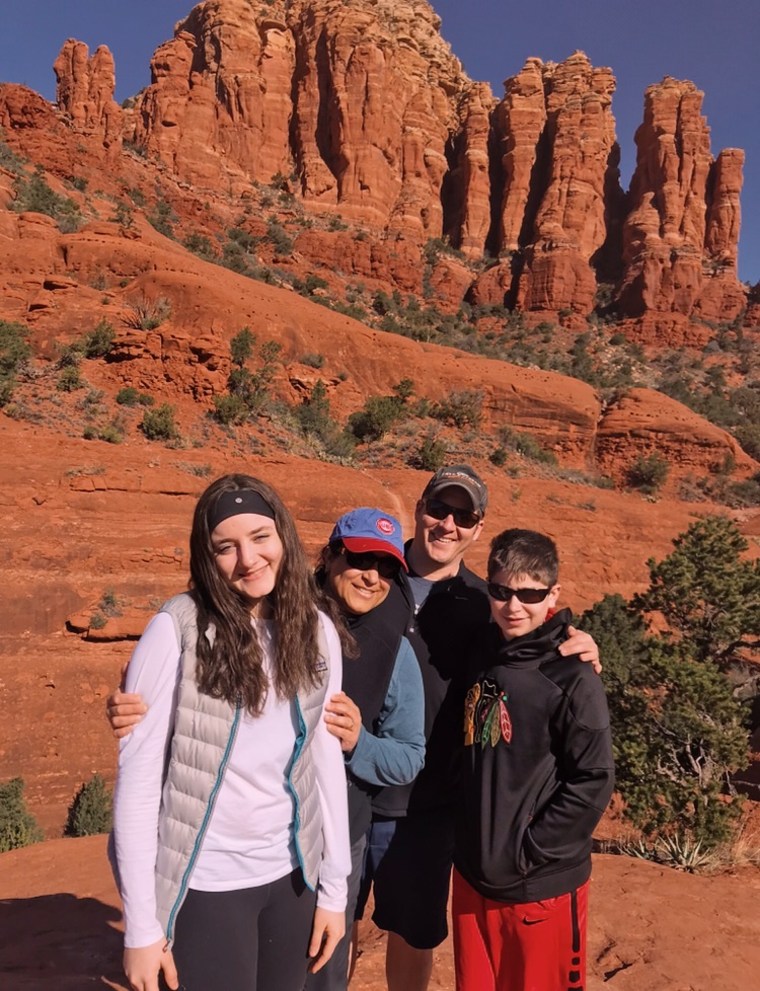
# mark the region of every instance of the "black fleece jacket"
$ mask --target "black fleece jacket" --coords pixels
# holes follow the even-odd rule
[[[464,691],[467,650],[476,632],[489,623],[490,611],[485,582],[461,563],[456,576],[435,582],[423,606],[411,620],[405,632],[416,654],[422,675],[425,695],[425,720],[426,752],[425,765],[416,780],[409,785],[384,788],[372,803],[375,815],[397,817],[416,812],[426,812],[452,807],[457,798],[460,747],[461,705]]]
[[[571,612],[562,610],[529,635],[506,641],[495,624],[486,629],[470,655],[468,686],[464,716],[463,790],[458,825],[455,866],[470,885],[487,898],[511,903],[534,902],[569,892],[587,880],[591,869],[591,837],[613,791],[614,773],[608,711],[602,682],[590,664],[563,657],[556,650],[566,637]]]

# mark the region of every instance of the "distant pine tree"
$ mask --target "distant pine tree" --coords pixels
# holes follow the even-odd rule
[[[78,837],[108,833],[112,825],[112,798],[100,774],[95,774],[89,782],[83,783],[73,800],[68,812],[68,816],[64,832],[65,836]]]
[[[33,844],[42,840],[44,836],[35,819],[28,811],[23,797],[24,783],[22,778],[18,777],[4,784],[0,784],[0,853]]]

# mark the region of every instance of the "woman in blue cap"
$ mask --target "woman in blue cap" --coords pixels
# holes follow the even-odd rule
[[[348,881],[346,933],[327,965],[307,979],[308,990],[337,991],[346,987],[350,938],[361,879],[367,832],[372,818],[372,799],[383,786],[408,784],[422,769],[424,758],[424,700],[422,678],[414,652],[404,634],[412,614],[411,594],[404,577],[406,569],[400,523],[392,516],[374,508],[361,507],[340,516],[322,553],[315,577],[327,596],[334,602],[358,649],[351,660],[344,650],[343,691],[332,698],[325,708],[328,729],[339,738],[346,762],[352,868]]]

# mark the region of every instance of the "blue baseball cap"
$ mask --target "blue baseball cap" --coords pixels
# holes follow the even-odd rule
[[[375,508],[361,507],[347,512],[336,521],[328,543],[340,541],[350,551],[358,553],[373,551],[394,557],[400,562],[405,571],[409,570],[404,557],[404,553],[401,524],[396,518]]]

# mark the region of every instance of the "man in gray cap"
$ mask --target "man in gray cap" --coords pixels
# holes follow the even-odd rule
[[[481,535],[489,496],[484,482],[469,465],[459,464],[440,468],[429,481],[415,507],[415,533],[404,548],[415,609],[413,624],[406,633],[417,654],[425,689],[426,762],[414,784],[386,788],[375,798],[359,914],[370,889],[374,885],[374,923],[388,931],[386,974],[389,991],[426,991],[431,976],[434,949],[444,941],[448,932],[446,916],[454,842],[454,816],[463,707],[463,688],[458,679],[474,630],[491,619],[486,583],[465,566],[463,556]],[[583,660],[598,661],[598,651],[592,638],[576,630],[560,649],[564,655],[580,654]]]

